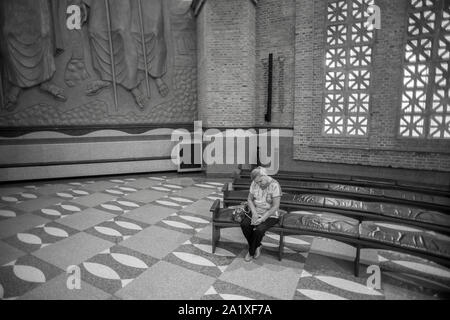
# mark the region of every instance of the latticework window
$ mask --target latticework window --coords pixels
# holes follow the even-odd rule
[[[450,76],[449,72],[450,56],[450,0],[410,0],[408,11],[408,22],[405,49],[402,100],[399,128],[400,137],[409,137],[439,139],[450,139],[450,108],[449,104],[450,90]]]
[[[367,136],[370,95],[371,69],[373,34],[373,26],[366,23],[370,13],[369,6],[374,4],[374,0],[329,0],[327,4],[326,48],[325,67],[325,89],[323,131],[326,135],[351,136]]]

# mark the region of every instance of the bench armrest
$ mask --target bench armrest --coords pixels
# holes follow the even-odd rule
[[[285,214],[286,216],[289,212],[285,210],[282,210],[285,212],[281,213],[280,211],[280,215],[279,222],[280,226],[284,226],[283,225]]]
[[[233,189],[233,183],[231,182],[227,182],[227,184],[226,182],[222,188],[223,196],[224,199],[227,199],[229,195],[229,191],[232,191]]]
[[[214,220],[216,216],[217,216],[220,209],[220,200],[218,199],[216,199],[212,205],[210,209],[210,211],[212,214],[213,220]]]

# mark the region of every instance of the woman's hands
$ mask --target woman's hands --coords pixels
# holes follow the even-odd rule
[[[262,217],[259,217],[259,216],[256,212],[252,211],[252,214],[251,225],[258,225],[263,222],[266,220]]]
[[[272,207],[268,210],[260,217],[259,218],[257,214],[255,214],[256,210],[252,210],[252,225],[258,225],[265,221],[273,214],[279,209],[280,201],[280,197],[275,197],[277,198],[273,198],[273,202]]]
[[[252,224],[253,225],[258,225],[262,223],[263,221],[264,223],[264,219],[261,217],[257,218]]]

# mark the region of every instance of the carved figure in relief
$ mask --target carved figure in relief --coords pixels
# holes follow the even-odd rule
[[[6,89],[4,100],[6,110],[11,111],[15,109],[19,96],[23,89],[30,88],[38,85],[41,90],[51,95],[56,99],[62,101],[67,101],[64,90],[51,81],[56,70],[54,57],[63,51],[62,38],[60,32],[58,11],[60,2],[56,0],[0,0],[1,43],[2,74]]]
[[[167,49],[164,34],[164,12],[162,0],[82,0],[83,22],[87,22],[89,32],[91,53],[93,61],[93,66],[101,78],[89,83],[86,89],[86,95],[95,95],[103,89],[112,85],[114,90],[116,103],[117,103],[117,93],[116,84],[131,92],[137,104],[142,110],[145,106],[146,97],[150,97],[149,77],[154,80],[160,95],[164,97],[170,92],[166,83],[162,79],[167,70],[166,62],[167,56]],[[140,90],[140,84],[145,80],[146,95]]]

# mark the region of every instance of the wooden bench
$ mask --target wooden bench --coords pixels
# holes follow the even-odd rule
[[[439,196],[416,192],[392,189],[388,187],[379,187],[359,186],[351,184],[351,182],[345,183],[336,183],[309,181],[300,181],[280,179],[278,181],[283,192],[294,194],[311,193],[320,193],[320,194],[350,198],[358,200],[375,201],[380,201],[392,203],[409,205],[438,210],[450,211],[450,197]],[[249,190],[251,182],[248,178],[235,178],[232,183],[233,190]]]
[[[364,220],[374,220],[385,221],[395,223],[406,223],[412,226],[422,228],[439,232],[450,233],[450,217],[449,212],[434,211],[417,207],[385,203],[380,201],[374,202],[363,201],[345,198],[331,197],[326,195],[316,194],[288,194],[284,193],[281,198],[280,204],[280,208],[288,211],[303,210],[334,213],[350,217],[356,219],[360,222]],[[226,185],[224,188],[224,207],[231,205],[240,203],[248,198],[248,191],[228,191]]]
[[[359,276],[360,249],[367,248],[393,250],[422,257],[448,267],[450,266],[450,240],[448,236],[435,233],[430,233],[425,229],[411,228],[402,224],[387,224],[382,222],[365,221],[361,222],[352,218],[327,212],[313,213],[306,211],[291,211],[281,217],[279,223],[269,230],[274,233],[280,235],[278,257],[281,262],[284,249],[284,237],[288,235],[310,235],[328,238],[348,244],[356,248],[356,254],[354,262],[354,276]],[[214,253],[220,237],[220,230],[223,228],[240,227],[240,224],[232,220],[232,208],[220,208],[220,200],[215,200],[210,210],[212,214],[212,248]],[[382,230],[394,225],[400,229],[389,232]]]
[[[362,187],[383,188],[388,188],[394,190],[401,190],[446,197],[450,197],[450,184],[445,186],[421,183],[420,186],[411,182],[398,180],[369,177],[352,175],[332,174],[325,173],[305,172],[299,172],[279,171],[278,174],[271,176],[277,180],[303,181],[306,182],[323,182],[341,184],[349,184]],[[251,171],[243,169],[236,177],[247,179],[250,179],[250,175]]]

